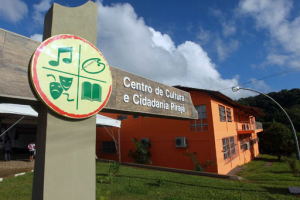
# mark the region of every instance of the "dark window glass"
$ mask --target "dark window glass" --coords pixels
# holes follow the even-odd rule
[[[104,141],[103,144],[103,153],[116,153],[116,149],[115,142],[111,141]]]

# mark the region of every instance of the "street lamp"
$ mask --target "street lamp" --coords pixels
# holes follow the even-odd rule
[[[291,125],[293,131],[294,139],[296,144],[297,156],[297,157],[300,162],[300,159],[299,146],[296,132],[292,122],[290,118],[286,112],[280,105],[278,102],[277,102],[272,98],[266,94],[263,93],[252,89],[239,87],[237,86],[233,87],[232,86],[232,91],[235,92],[236,92],[241,89],[246,90],[252,91],[263,95],[267,97],[277,104],[283,112],[284,112],[288,119]]]

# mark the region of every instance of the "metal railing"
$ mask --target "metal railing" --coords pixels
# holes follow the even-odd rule
[[[243,122],[238,122],[236,123],[237,127],[237,129],[238,131],[251,130],[263,129],[262,124],[261,122],[250,123],[249,121],[241,121]]]

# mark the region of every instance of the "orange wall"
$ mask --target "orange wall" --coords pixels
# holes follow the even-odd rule
[[[258,143],[253,145],[251,150],[244,151],[240,149],[239,137],[237,136],[236,123],[236,115],[233,107],[225,103],[213,98],[209,95],[203,92],[194,92],[190,92],[194,105],[206,105],[206,110],[208,127],[208,131],[194,132],[190,132],[190,120],[181,120],[154,118],[152,117],[147,118],[139,116],[138,119],[133,119],[133,116],[128,115],[126,120],[122,120],[120,135],[121,135],[121,158],[122,162],[132,162],[128,155],[129,149],[135,149],[132,138],[149,138],[151,142],[151,152],[153,165],[158,166],[193,170],[193,165],[189,157],[184,155],[185,152],[194,153],[201,163],[211,160],[218,164],[210,166],[207,171],[225,174],[235,167],[249,161],[258,155]],[[97,139],[96,152],[99,158],[118,160],[118,154],[108,154],[102,152],[102,141],[113,141],[104,128],[97,128]],[[230,136],[236,136],[237,140],[237,156],[233,159],[228,159],[224,160],[223,152],[222,139]],[[232,122],[221,122],[219,115],[219,105],[223,106],[231,109]],[[188,148],[175,148],[175,137],[186,137],[188,144]],[[99,113],[101,114],[116,119],[119,114]],[[117,128],[112,128],[116,139],[118,139],[118,132]],[[252,139],[256,138],[256,133],[247,135]],[[245,121],[247,117],[243,116]]]

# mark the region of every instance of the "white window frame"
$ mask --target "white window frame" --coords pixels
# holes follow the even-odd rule
[[[232,122],[232,113],[230,108],[226,108],[227,120],[228,122]]]
[[[203,123],[203,119],[207,119],[206,105],[196,105],[195,108],[198,112],[198,120],[200,120],[200,123],[197,123],[197,120],[192,120],[192,121],[190,125],[191,130],[193,127],[193,132],[208,131],[203,129],[205,128],[203,127],[208,127],[208,123]]]
[[[219,105],[219,111],[220,121],[222,122],[226,122],[226,119],[225,106]]]

